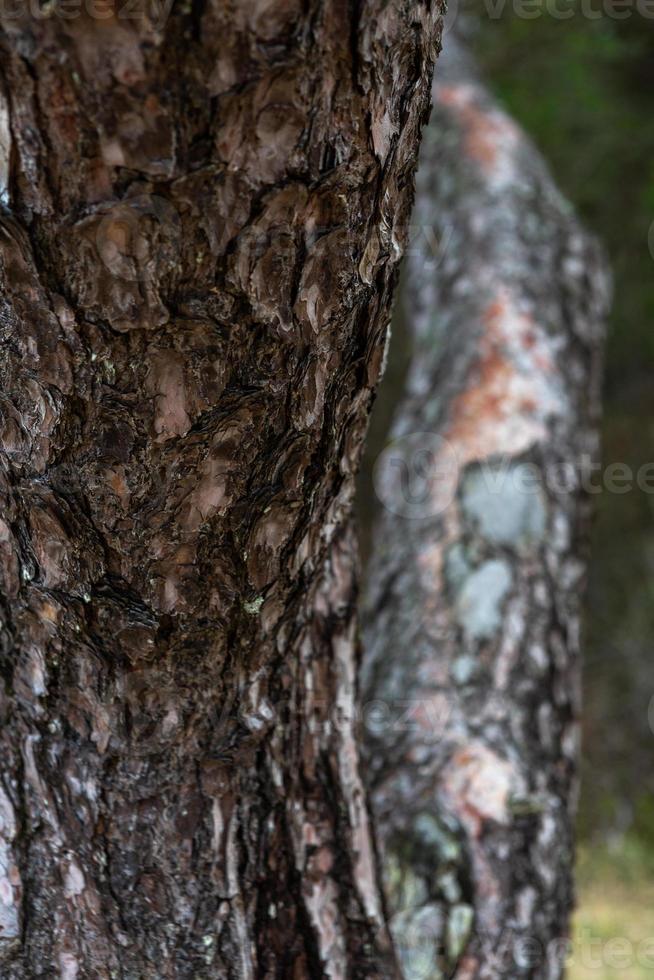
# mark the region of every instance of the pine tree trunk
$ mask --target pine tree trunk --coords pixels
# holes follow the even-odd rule
[[[392,929],[406,980],[529,978],[553,980],[562,976],[573,896],[572,876],[580,685],[580,607],[585,571],[588,504],[596,476],[600,362],[608,293],[606,269],[596,244],[585,234],[523,133],[491,99],[453,37],[448,33],[434,79],[434,112],[423,142],[405,290],[405,316],[413,349],[406,394],[395,415],[390,443],[378,462],[375,483],[385,510],[376,529],[364,618],[364,714],[368,743],[368,773],[393,915]]]
[[[419,134],[426,112],[440,11],[408,0],[363,3],[194,0],[171,7],[105,3],[18,4],[3,11],[0,133],[2,314],[0,571],[2,591],[0,849],[0,971],[4,980],[38,980],[372,977],[396,975],[384,928],[354,736],[354,553],[349,529],[353,480],[373,390],[379,377],[397,268],[406,233]]]

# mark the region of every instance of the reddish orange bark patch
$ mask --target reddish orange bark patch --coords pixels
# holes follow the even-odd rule
[[[478,344],[478,359],[470,382],[453,401],[450,427],[444,437],[453,445],[462,466],[473,459],[480,459],[499,452],[514,452],[540,435],[539,408],[546,412],[546,402],[541,406],[541,397],[530,378],[542,378],[552,374],[554,366],[548,352],[538,348],[538,338],[533,322],[524,314],[516,311],[508,294],[501,290],[482,315],[482,329]],[[515,357],[520,350],[527,350],[530,364],[527,368]]]
[[[486,112],[475,103],[475,91],[470,85],[454,85],[441,88],[438,95],[439,102],[451,109],[458,116],[465,138],[465,152],[485,170],[492,170],[498,162],[498,155],[502,148],[502,142],[510,133],[511,137],[516,133],[513,124],[501,114],[496,111],[492,113]]]
[[[480,342],[480,353],[477,370],[477,383],[466,387],[455,399],[452,412],[453,422],[446,438],[468,446],[477,446],[487,430],[485,424],[500,420],[506,413],[505,396],[508,383],[514,369],[501,347],[496,327],[500,319],[506,312],[506,302],[499,298],[487,308],[484,318],[484,332]],[[480,446],[475,452],[485,456],[484,446]]]
[[[460,962],[456,974],[456,980],[473,980],[478,976],[479,962],[474,956],[466,955]]]

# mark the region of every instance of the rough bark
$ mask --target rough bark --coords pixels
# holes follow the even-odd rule
[[[405,237],[420,128],[426,114],[440,11],[427,2],[195,1],[172,4],[7,4],[2,12],[1,232],[1,632],[0,971],[4,980],[136,978],[372,977],[392,975],[354,740],[354,560],[349,527],[353,475],[382,359],[398,262]]]
[[[423,141],[405,289],[405,315],[413,349],[406,394],[396,411],[389,445],[378,461],[374,482],[384,508],[376,529],[364,615],[364,697],[369,783],[383,851],[392,927],[406,978],[560,978],[573,896],[572,867],[580,685],[580,600],[583,590],[589,496],[583,488],[596,458],[600,360],[609,282],[598,246],[583,232],[527,138],[487,94],[452,35],[447,34],[434,78],[432,121]]]

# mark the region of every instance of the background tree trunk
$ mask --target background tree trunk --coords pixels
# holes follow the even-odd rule
[[[0,114],[2,333],[1,373],[2,777],[0,792],[0,970],[5,980],[136,978],[372,977],[392,975],[353,733],[354,558],[349,527],[353,481],[373,390],[379,377],[397,268],[406,232],[420,127],[425,117],[439,14],[429,3],[371,0],[361,4],[197,0],[136,11],[134,4],[26,5],[2,13],[3,110]]]
[[[393,913],[392,926],[406,979],[561,977],[572,902],[573,833],[579,713],[579,628],[585,566],[588,496],[583,486],[598,486],[592,470],[597,454],[600,358],[608,298],[607,275],[602,258],[559,195],[535,150],[484,90],[452,35],[447,35],[434,82],[434,112],[424,140],[405,285],[405,314],[413,347],[406,396],[397,409],[391,439],[375,470],[376,489],[385,509],[376,528],[364,620],[364,691],[369,783],[383,850],[386,883]]]

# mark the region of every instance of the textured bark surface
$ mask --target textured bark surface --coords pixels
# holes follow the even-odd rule
[[[392,926],[406,979],[561,977],[572,900],[573,825],[578,737],[580,600],[585,573],[588,496],[582,488],[595,458],[600,358],[609,284],[601,255],[561,199],[534,148],[479,84],[454,39],[448,33],[434,79],[434,112],[423,142],[405,290],[406,313],[413,349],[406,396],[397,410],[389,445],[376,466],[376,488],[385,508],[376,530],[364,619],[364,699],[371,794],[383,849],[387,890],[393,910]]]
[[[1,586],[0,972],[4,980],[136,978],[373,977],[395,973],[385,934],[354,738],[354,559],[349,526],[352,479],[383,354],[396,271],[406,232],[420,128],[426,112],[440,12],[427,2],[193,2],[135,10],[136,4],[9,4],[2,15],[0,145],[3,212],[0,218]]]

